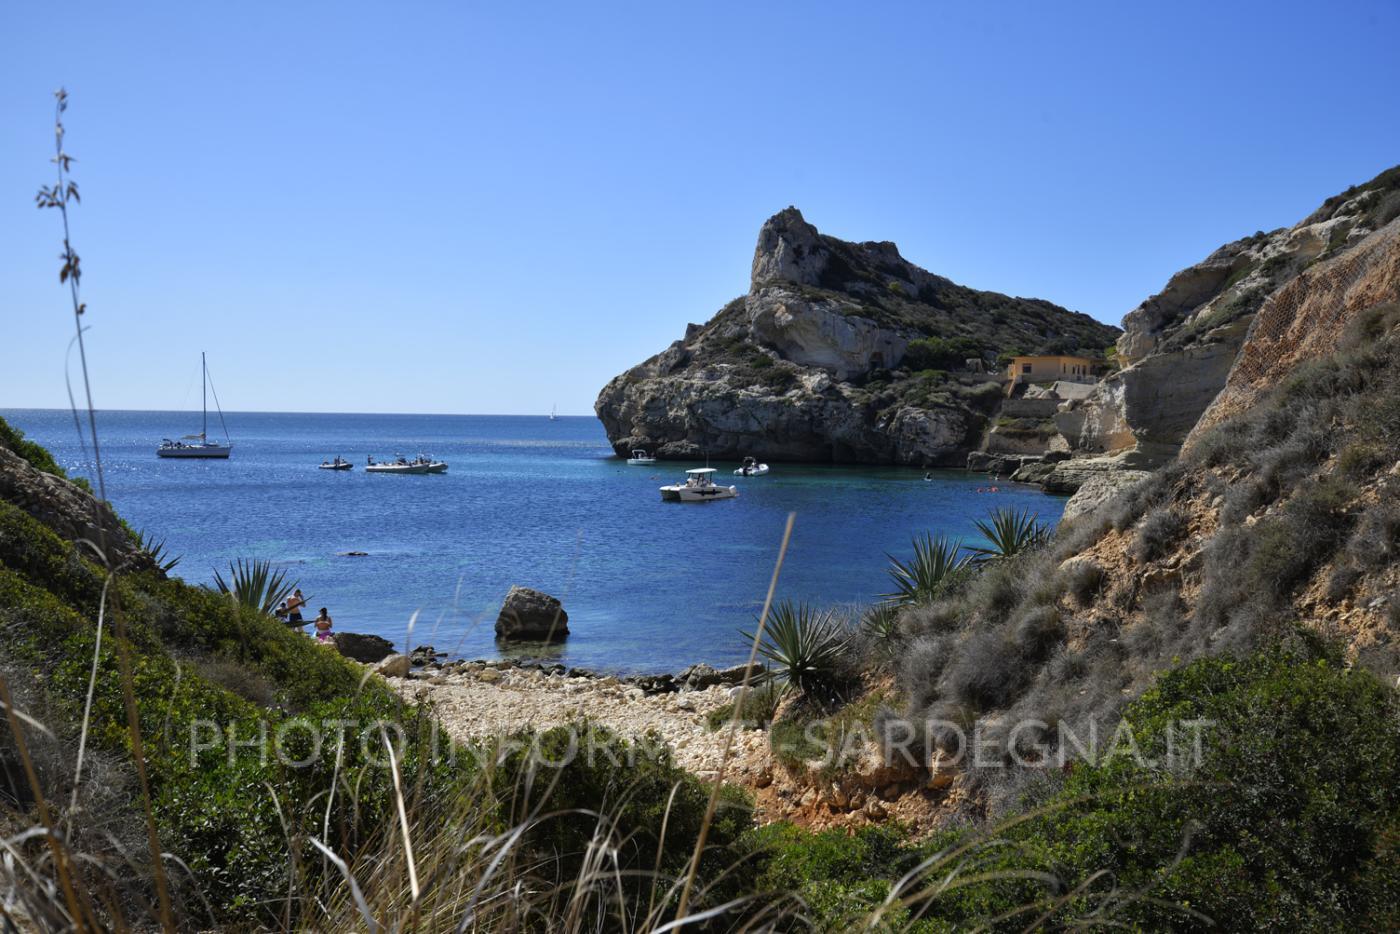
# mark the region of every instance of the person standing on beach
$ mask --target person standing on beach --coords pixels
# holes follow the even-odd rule
[[[326,607],[322,607],[313,623],[316,633],[316,638],[319,642],[324,643],[330,642],[332,638],[331,630],[333,625],[333,621],[329,615]]]
[[[287,625],[300,628],[304,623],[301,609],[307,604],[302,592],[298,587],[287,601],[286,605],[287,611]]]

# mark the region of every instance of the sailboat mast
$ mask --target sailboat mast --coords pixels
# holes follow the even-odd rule
[[[205,357],[205,352],[201,351],[202,380],[202,404],[203,416],[202,423],[201,440],[207,440],[207,365]]]

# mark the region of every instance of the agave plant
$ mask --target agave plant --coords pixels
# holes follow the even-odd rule
[[[227,581],[217,569],[214,573],[216,587],[219,592],[229,595],[240,605],[254,610],[264,615],[271,615],[274,608],[296,588],[297,582],[287,582],[286,570],[274,570],[270,560],[253,559],[249,560],[239,559],[229,565],[229,576]]]
[[[884,662],[891,660],[898,656],[904,641],[904,634],[899,625],[900,605],[886,600],[869,608],[861,615],[859,629],[867,643]]]
[[[1015,556],[1042,546],[1050,539],[1051,527],[1038,521],[1038,516],[1025,509],[1018,512],[1009,508],[1000,508],[993,511],[989,521],[979,521],[974,524],[988,542],[989,547],[978,546],[970,548],[973,562],[978,565]]]
[[[163,572],[168,572],[178,565],[182,556],[171,555],[168,550],[164,539],[156,539],[144,530],[133,530],[131,534],[139,550],[147,556]]]
[[[962,554],[962,542],[943,535],[936,537],[926,534],[913,540],[914,557],[908,563],[888,554],[891,566],[887,571],[895,587],[894,592],[884,595],[886,600],[896,605],[915,605],[929,603],[941,596],[964,575],[969,563],[968,557]]]
[[[803,603],[785,601],[771,608],[759,652],[768,662],[767,678],[812,697],[827,697],[841,683],[849,647],[848,635],[842,620],[829,610],[820,610]],[[746,639],[753,641],[753,633],[744,633]]]

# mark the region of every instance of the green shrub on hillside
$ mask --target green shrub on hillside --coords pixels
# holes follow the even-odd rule
[[[1179,774],[1120,755],[1108,763],[1076,769],[1058,800],[1066,808],[1012,836],[1055,867],[1069,890],[1086,887],[1057,913],[1070,919],[1116,897],[1118,918],[1149,929],[1199,927],[1207,917],[1219,929],[1309,930],[1383,926],[1400,902],[1400,711],[1395,693],[1365,672],[1347,670],[1327,659],[1269,653],[1243,660],[1209,658],[1169,672],[1124,715],[1145,755],[1166,763],[1169,742],[1182,754],[1184,733],[1171,733],[1172,724],[1209,720],[1200,764]]]
[[[21,457],[38,470],[67,479],[67,474],[53,458],[49,451],[42,446],[25,438],[22,431],[12,426],[4,419],[0,417],[0,445]]]
[[[968,358],[982,358],[984,351],[979,341],[966,337],[945,338],[938,336],[913,340],[908,346],[902,364],[912,371],[933,370],[962,370]]]

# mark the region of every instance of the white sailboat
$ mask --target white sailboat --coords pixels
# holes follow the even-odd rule
[[[557,404],[552,407],[552,409],[548,419],[552,421],[557,420]]]
[[[207,364],[203,351],[201,355],[202,377],[202,423],[201,432],[196,435],[186,435],[177,440],[164,439],[155,453],[161,458],[227,459],[230,455],[232,447],[216,394],[215,399],[221,425],[224,429],[225,443],[207,440],[207,407],[208,387]]]

